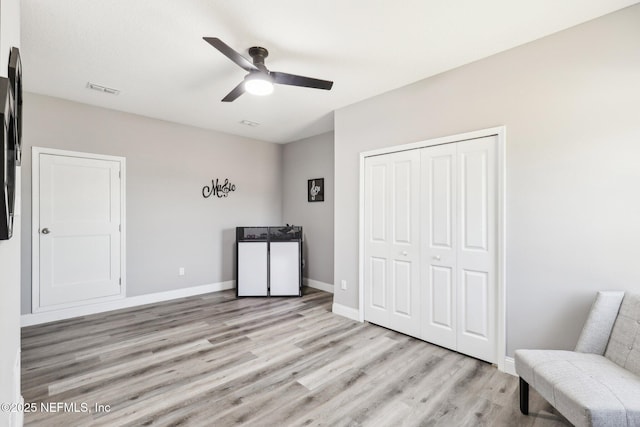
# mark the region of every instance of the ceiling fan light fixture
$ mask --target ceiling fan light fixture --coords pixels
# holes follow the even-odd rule
[[[272,93],[274,89],[272,79],[268,75],[261,73],[251,73],[245,77],[244,85],[244,89],[249,93],[254,95],[263,96],[268,95]]]
[[[238,85],[221,100],[221,102],[232,102],[245,92],[248,92],[255,95],[267,95],[273,92],[273,85],[276,84],[312,88],[330,90],[333,85],[332,81],[324,80],[269,70],[265,65],[265,59],[269,54],[268,50],[262,47],[256,46],[249,48],[248,52],[253,61],[250,61],[218,38],[214,37],[204,37],[204,40],[215,48],[241,68],[249,73],[244,78]]]

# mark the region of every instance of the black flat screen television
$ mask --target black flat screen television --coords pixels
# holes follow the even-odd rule
[[[8,70],[9,87],[13,101],[12,106],[11,115],[13,122],[15,135],[14,136],[14,149],[16,160],[16,165],[20,167],[21,163],[22,129],[22,77],[20,53],[18,48],[12,47],[10,52]]]
[[[13,95],[7,78],[0,78],[0,121],[2,129],[0,132],[0,175],[2,185],[0,188],[0,240],[7,240],[11,238],[13,233],[13,221],[15,201],[16,169],[16,126],[13,108]]]

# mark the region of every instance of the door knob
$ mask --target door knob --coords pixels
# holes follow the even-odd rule
[[[404,256],[408,256],[408,252],[407,251],[403,251],[402,254]]]
[[[441,257],[437,255],[432,257],[433,259],[438,261],[441,260]]]
[[[50,232],[51,231],[47,228],[43,228],[41,231],[42,234],[49,234]]]

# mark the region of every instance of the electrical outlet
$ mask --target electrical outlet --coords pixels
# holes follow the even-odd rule
[[[341,281],[341,288],[342,290],[346,290],[347,288],[347,281],[343,279]]]
[[[185,275],[185,271],[184,267],[180,267],[179,270],[179,276],[183,276]]]

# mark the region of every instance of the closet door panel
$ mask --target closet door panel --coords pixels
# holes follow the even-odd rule
[[[489,176],[488,165],[489,160],[487,151],[474,151],[468,152],[462,152],[459,157],[460,161],[461,186],[460,210],[462,215],[460,224],[461,240],[461,247],[463,251],[488,252],[487,238],[488,234],[488,212],[490,200],[488,185]]]
[[[419,293],[420,261],[419,230],[420,188],[420,153],[416,150],[411,150],[388,155],[392,170],[390,187],[391,213],[389,224],[393,238],[390,248],[389,258],[392,265],[390,280],[390,299],[392,307],[388,326],[393,329],[416,337],[420,335],[420,300]]]
[[[491,362],[496,362],[495,346],[496,252],[496,155],[497,137],[486,137],[481,139],[457,143],[458,155],[458,180],[460,184],[458,192],[459,215],[457,223],[459,234],[459,243],[457,253],[458,298],[457,315],[458,326],[457,335],[457,349],[461,352]]]
[[[370,161],[373,163],[369,172],[370,182],[367,189],[370,200],[370,204],[367,210],[370,217],[369,227],[370,226],[369,234],[372,242],[386,243],[386,217],[387,211],[386,207],[388,203],[386,199],[387,193],[387,174],[388,164],[374,161],[380,159],[375,159]]]
[[[393,162],[393,178],[391,191],[392,195],[392,223],[393,243],[398,246],[409,245],[415,240],[417,236],[412,236],[412,232],[414,217],[413,205],[417,203],[419,195],[412,194],[412,190],[416,187],[415,179],[413,173],[419,166],[410,158],[401,158]]]
[[[393,260],[393,298],[394,304],[393,311],[394,315],[405,316],[411,316],[415,310],[412,310],[412,299],[414,295],[412,295],[412,281],[411,272],[412,266],[410,262],[399,261]]]
[[[386,311],[387,307],[386,265],[386,259],[375,257],[370,257],[370,279],[371,285],[369,289],[371,296],[371,307],[385,311]]]
[[[472,336],[484,341],[489,340],[488,326],[489,322],[488,295],[488,275],[484,272],[480,272],[464,270],[461,275],[460,286],[461,308],[460,324],[462,335]]]
[[[419,236],[415,234],[419,229],[419,180],[420,156],[418,151],[414,150],[372,157],[365,159],[365,260],[364,282],[365,290],[365,320],[414,336],[419,336],[419,251]]]
[[[456,278],[456,186],[456,144],[438,146],[421,149],[421,286],[424,290],[421,303],[422,316],[421,323],[421,337],[427,341],[450,348],[456,349],[456,301],[457,297]]]
[[[388,263],[389,247],[390,243],[388,229],[389,205],[388,201],[389,191],[389,174],[390,166],[388,161],[382,155],[365,159],[365,257],[364,261],[365,311],[365,319],[376,324],[387,325],[389,316]]]
[[[445,329],[450,332],[454,332],[455,311],[455,306],[453,297],[455,290],[453,280],[453,269],[448,267],[434,266],[430,266],[430,274],[428,279],[431,283],[429,296],[427,294],[428,302],[427,312],[431,314],[429,318],[430,325]]]
[[[454,172],[455,168],[455,152],[451,152],[453,147],[447,146],[448,147],[435,148],[435,154],[428,153],[429,163],[428,167],[430,171],[427,181],[428,189],[430,193],[427,197],[430,201],[428,213],[430,232],[430,244],[432,248],[451,249],[453,245],[454,226],[455,178]]]

